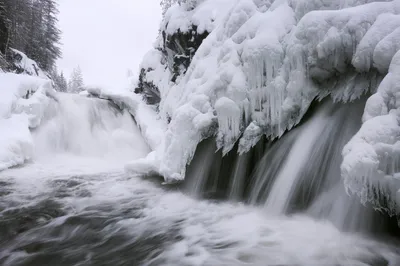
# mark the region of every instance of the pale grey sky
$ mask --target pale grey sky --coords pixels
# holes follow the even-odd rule
[[[59,0],[59,26],[62,31],[62,44],[63,58],[58,61],[58,69],[64,71],[67,79],[75,66],[80,65],[87,85],[120,86],[126,85],[126,75],[128,68],[136,73],[143,56],[152,46],[156,39],[161,18],[160,0]]]

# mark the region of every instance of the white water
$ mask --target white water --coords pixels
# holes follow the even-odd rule
[[[290,195],[293,190],[298,184],[298,176],[305,164],[309,162],[310,155],[324,128],[329,123],[328,114],[332,109],[332,105],[328,104],[329,105],[324,105],[312,119],[304,125],[300,133],[297,137],[286,161],[278,175],[266,202],[265,207],[268,212],[274,214],[284,214],[290,200]]]
[[[48,220],[46,216],[38,218],[38,226],[19,235],[0,249],[0,261],[7,265],[43,265],[31,263],[42,254],[57,252],[57,265],[175,265],[291,265],[318,266],[322,265],[375,266],[385,260],[390,261],[390,266],[399,265],[400,260],[394,247],[355,235],[342,233],[329,222],[323,222],[306,216],[272,217],[262,209],[241,204],[227,203],[215,203],[192,198],[178,191],[168,191],[137,176],[132,176],[123,172],[123,164],[133,158],[145,156],[148,150],[131,117],[125,112],[120,112],[105,101],[81,98],[69,95],[61,95],[59,103],[41,127],[34,132],[37,155],[35,161],[23,167],[11,169],[1,173],[0,180],[11,184],[9,193],[2,196],[1,203],[9,204],[5,211],[0,210],[0,223],[7,210],[15,211],[20,209],[27,212],[33,206],[47,199],[55,200],[67,214]],[[37,252],[22,252],[26,246],[37,241],[52,243],[48,248]],[[200,161],[199,167],[211,167],[214,150],[206,148]],[[74,225],[68,220],[75,217],[91,218],[91,223]],[[108,242],[113,244],[101,252],[97,251],[96,247]],[[128,243],[115,241],[115,234],[129,239]],[[120,253],[119,246],[129,245],[127,253]],[[193,184],[197,192],[204,184],[200,182]],[[92,244],[88,239],[93,233],[98,237]],[[199,175],[206,175],[210,169],[203,168]],[[144,260],[137,262],[134,258],[145,256]],[[156,239],[154,243],[148,244],[147,239]],[[77,263],[68,262],[76,256]],[[84,241],[83,245],[77,240]]]
[[[83,167],[85,163],[92,165],[97,163],[99,168],[114,165],[120,167],[131,160],[143,157],[150,151],[141,136],[140,132],[128,111],[124,110],[122,111],[108,101],[94,98],[88,98],[77,95],[59,93],[57,96],[59,102],[52,102],[45,118],[40,127],[33,132],[35,146],[36,162],[53,165],[60,161],[63,164]],[[105,164],[99,163],[105,159]]]
[[[121,172],[107,172],[102,174],[74,176],[61,171],[56,175],[46,175],[32,165],[25,168],[8,170],[5,174],[7,179],[16,178],[19,182],[22,178],[27,186],[23,191],[18,183],[18,190],[7,196],[6,200],[17,202],[26,208],[57,193],[61,189],[67,197],[57,200],[69,211],[68,215],[54,219],[41,230],[31,232],[26,237],[37,238],[48,237],[57,244],[86,233],[84,227],[68,230],[67,218],[78,216],[111,217],[120,216],[116,223],[110,223],[97,234],[106,240],[114,234],[120,232],[130,238],[132,242],[139,241],[143,238],[163,237],[165,242],[148,252],[149,257],[154,250],[155,255],[145,263],[136,265],[169,265],[173,266],[222,265],[301,265],[306,266],[335,265],[360,266],[369,265],[376,266],[375,262],[384,258],[393,262],[389,265],[395,266],[398,258],[393,247],[360,236],[342,233],[328,222],[321,222],[305,216],[283,217],[272,217],[262,210],[241,204],[213,203],[194,199],[180,192],[169,192],[137,177],[131,177]],[[3,265],[19,265],[12,262],[30,258],[36,254],[16,254]],[[65,227],[66,231],[59,235],[51,236],[53,227]],[[70,180],[80,184],[68,189],[65,184]],[[132,209],[138,209],[139,214],[124,216]],[[84,253],[92,253],[91,245],[83,247]],[[9,250],[0,251],[0,260]],[[72,246],[66,251],[75,252],[76,246]],[[133,250],[130,256],[139,256]],[[119,247],[117,241],[112,248]],[[107,256],[120,256],[112,253]],[[101,213],[94,213],[97,208]],[[24,239],[17,240],[24,244]],[[129,259],[122,256],[120,260]],[[70,265],[61,263],[57,265]]]

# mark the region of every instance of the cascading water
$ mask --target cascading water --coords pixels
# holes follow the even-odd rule
[[[359,129],[365,100],[359,100],[351,104],[333,104],[326,102],[317,110],[315,115],[299,129],[300,131],[281,169],[274,179],[274,184],[265,204],[266,212],[281,214],[305,211],[314,217],[329,220],[342,230],[363,231],[371,230],[374,213],[372,209],[362,206],[360,202],[346,194],[340,176],[340,166],[342,159],[341,152],[344,146]],[[272,178],[265,175],[261,178]]]
[[[202,143],[195,157],[193,163],[188,169],[188,179],[187,183],[190,193],[209,195],[217,191],[232,200],[239,200],[243,199],[253,205],[262,205],[265,212],[271,215],[281,215],[297,213],[304,213],[317,219],[328,220],[341,230],[370,233],[374,231],[378,232],[384,231],[386,217],[368,206],[363,206],[357,198],[347,195],[341,180],[340,169],[342,158],[341,152],[344,146],[361,127],[361,118],[366,100],[364,98],[349,104],[334,103],[329,100],[325,100],[316,107],[303,124],[287,133],[280,139],[266,146],[261,143],[264,147],[265,152],[261,159],[256,157],[257,164],[253,167],[248,165],[254,158],[251,153],[236,156],[236,159],[228,158],[237,152],[234,150],[223,159],[220,152],[215,152],[216,148],[212,139]],[[215,169],[224,164],[230,164],[230,169],[224,171],[219,169],[216,174],[211,174],[210,169]],[[206,185],[215,182],[216,178],[224,181],[217,182],[219,186]],[[250,174],[248,167],[255,169]]]
[[[315,146],[322,134],[324,129],[330,121],[329,120],[329,113],[333,107],[329,105],[327,106],[323,106],[311,120],[304,125],[291,148],[284,164],[281,168],[275,180],[275,182],[265,204],[268,212],[273,213],[280,214],[284,213],[288,206],[291,197],[291,193],[298,184],[299,175],[302,169],[309,161],[310,156],[315,150]]]
[[[324,102],[307,121],[271,144],[262,139],[249,153],[238,156],[236,147],[223,158],[221,150],[217,152],[214,139],[206,140],[200,144],[192,162],[188,167],[183,191],[162,188],[137,176],[123,172],[123,164],[134,158],[144,157],[149,151],[129,113],[121,110],[108,101],[58,93],[58,100],[51,103],[39,127],[32,131],[37,156],[27,165],[2,172],[0,178],[0,264],[9,266],[52,265],[66,266],[75,265],[190,265],[284,265],[397,266],[400,261],[399,251],[391,242],[383,243],[356,235],[343,233],[331,224],[319,220],[328,219],[339,228],[350,225],[350,231],[360,231],[362,218],[372,223],[371,219],[359,210],[363,210],[359,202],[353,200],[345,194],[338,171],[341,149],[358,127],[363,101],[356,105],[336,105]],[[228,198],[229,202],[201,200],[201,196],[212,198]],[[292,217],[271,215],[269,208],[288,214]],[[280,197],[284,203],[269,204],[274,197]]]
[[[142,143],[137,143],[131,135],[140,136],[140,132],[136,126],[132,117],[127,110],[120,110],[113,104],[109,101],[95,98],[89,98],[76,95],[59,93],[57,96],[57,101],[52,101],[40,127],[33,131],[33,136],[36,148],[36,153],[38,157],[45,156],[52,154],[69,154],[78,156],[93,157],[102,157],[111,160],[124,158],[128,160],[134,158],[135,154],[134,150],[147,149]]]

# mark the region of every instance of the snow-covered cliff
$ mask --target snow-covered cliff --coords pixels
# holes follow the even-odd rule
[[[343,152],[342,176],[348,188],[361,196],[364,201],[370,201],[379,206],[390,207],[391,212],[399,212],[400,194],[400,145],[400,112],[398,100],[400,93],[400,44],[400,1],[345,0],[337,1],[314,0],[201,0],[194,7],[186,4],[172,6],[167,12],[161,27],[161,33],[156,45],[143,60],[139,87],[136,92],[145,94],[152,104],[157,104],[160,116],[169,126],[160,145],[147,161],[168,181],[185,179],[185,165],[190,162],[198,143],[207,137],[216,136],[218,148],[227,153],[239,141],[239,152],[247,152],[264,135],[271,139],[278,138],[299,123],[313,101],[328,97],[334,101],[351,102],[365,94],[372,94],[366,105],[362,128],[347,145]]]

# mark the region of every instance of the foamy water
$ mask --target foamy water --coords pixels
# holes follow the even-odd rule
[[[146,179],[123,172],[123,165],[131,159],[144,157],[149,151],[133,121],[126,113],[117,112],[116,107],[108,107],[108,103],[69,98],[61,102],[67,109],[60,108],[35,135],[37,146],[37,156],[34,161],[22,167],[7,170],[0,173],[0,265],[9,265],[186,265],[302,265],[306,266],[335,265],[361,266],[400,265],[399,247],[389,241],[381,242],[360,235],[341,232],[329,222],[314,219],[304,215],[290,216],[273,216],[265,209],[237,203],[203,200],[189,196],[179,188],[163,187],[158,180]],[[72,114],[66,111],[76,104],[79,108],[74,109],[73,119],[63,119]],[[121,153],[119,144],[128,149]],[[125,134],[113,134],[122,130]],[[78,129],[81,137],[74,133]],[[105,115],[96,115],[104,111]],[[92,126],[84,124],[90,121]],[[96,119],[90,120],[93,114]]]
[[[270,216],[261,209],[240,204],[222,203],[194,199],[178,191],[171,191],[136,176],[129,176],[122,172],[115,171],[87,174],[68,174],[63,170],[57,174],[52,170],[50,175],[46,176],[42,167],[39,169],[33,164],[24,168],[11,170],[3,173],[2,180],[8,182],[1,187],[8,192],[1,196],[2,208],[0,219],[1,230],[16,231],[16,235],[9,235],[2,238],[0,246],[0,261],[5,265],[205,265],[388,265],[398,265],[400,257],[396,246],[386,243],[381,243],[356,235],[342,233],[328,222],[318,221],[305,216],[281,217]],[[49,262],[57,260],[57,264],[44,264]]]

